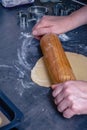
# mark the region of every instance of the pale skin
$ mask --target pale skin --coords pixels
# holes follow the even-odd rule
[[[41,36],[47,33],[52,33],[59,34],[64,33],[71,30],[84,24],[87,24],[87,6],[84,7],[78,10],[67,16],[43,16],[43,17],[34,27],[32,31],[32,33],[35,37],[39,38],[39,36]]]
[[[54,98],[54,102],[56,105],[59,112],[63,113],[63,116],[66,118],[70,118],[75,115],[87,114],[87,81],[65,81],[67,82],[56,84],[57,85],[52,85],[53,92],[52,94]],[[85,6],[80,9],[74,12],[68,16],[44,16],[34,27],[32,31],[32,33],[36,38],[40,39],[40,35],[41,36],[47,33],[52,33],[61,34],[74,29],[82,25],[83,25],[87,24],[87,6]]]
[[[75,115],[86,114],[87,114],[87,82],[81,81],[66,81],[66,82],[58,84],[52,86],[53,90],[53,93],[52,94],[54,98],[54,101],[57,106],[58,111],[63,113],[63,116],[67,118],[70,118]]]

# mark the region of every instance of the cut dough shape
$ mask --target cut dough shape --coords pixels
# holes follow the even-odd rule
[[[66,52],[66,54],[72,68],[74,74],[77,80],[82,80],[87,81],[87,57],[80,54],[68,52]],[[43,57],[41,57],[37,62],[33,69],[31,71],[31,79],[37,84],[44,87],[50,87],[51,85],[51,83],[47,72],[46,68],[44,64]]]
[[[9,124],[10,123],[10,119],[9,121],[8,119],[0,110],[0,128],[4,126]]]
[[[0,116],[0,127],[2,123],[2,118]]]

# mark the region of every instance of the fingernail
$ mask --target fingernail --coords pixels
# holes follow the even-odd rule
[[[57,84],[54,84],[50,86],[52,87],[50,88],[55,89],[57,86]]]
[[[55,85],[52,85],[51,88],[54,89],[55,89]]]
[[[33,35],[37,35],[37,31],[33,31]]]

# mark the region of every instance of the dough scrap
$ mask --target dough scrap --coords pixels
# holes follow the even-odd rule
[[[77,80],[82,80],[87,81],[87,57],[80,54],[70,52],[66,52],[67,57],[73,70],[73,72]],[[37,62],[33,69],[31,71],[31,79],[37,84],[44,87],[50,87],[51,85],[51,83],[48,75],[47,70],[44,64],[43,57],[41,57]]]
[[[10,121],[2,112],[1,110],[0,112],[0,128],[4,126],[9,124],[10,122]]]
[[[2,123],[2,118],[0,116],[0,127]]]

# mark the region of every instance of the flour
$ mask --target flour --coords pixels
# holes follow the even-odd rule
[[[31,66],[27,63],[26,59],[27,55],[27,49],[31,44],[33,39],[32,35],[29,35],[28,33],[28,37],[24,39],[22,45],[20,49],[18,49],[18,54],[17,52],[18,58],[18,60],[19,64],[23,66],[24,67],[26,68],[24,69],[29,69],[27,70],[31,69]]]
[[[69,41],[71,39],[65,34],[60,34],[59,37],[61,41]]]
[[[15,62],[14,66],[16,70],[18,73],[17,84],[15,88],[17,92],[18,92],[20,96],[22,96],[24,92],[24,90],[28,88],[28,89],[32,87],[34,84],[34,83],[30,81],[29,76],[29,71],[30,71],[32,66],[30,65],[32,64],[28,63],[27,58],[29,52],[27,51],[29,51],[29,47],[30,47],[32,43],[33,37],[30,33],[27,33],[21,32],[20,38],[18,39],[22,39],[22,43],[21,47],[17,49],[17,58],[18,58]]]
[[[21,47],[17,49],[17,55],[18,59],[19,60],[15,61],[15,68],[18,72],[18,74],[17,85],[15,89],[16,89],[20,96],[22,96],[22,93],[23,95],[25,89],[28,88],[28,89],[32,87],[34,84],[29,78],[29,74],[28,74],[31,70],[32,68],[32,66],[31,59],[33,63],[33,59],[32,58],[28,60],[30,60],[30,62],[27,61],[27,59],[28,55],[33,54],[35,58],[36,53],[35,56],[32,51],[34,50],[31,50],[33,45],[32,46],[33,42],[32,44],[33,38],[34,38],[30,32],[26,33],[28,32],[21,32],[20,37],[19,39],[21,40],[22,38],[22,43]],[[69,38],[66,34],[63,34],[59,35],[59,37],[62,41],[66,41],[70,39]],[[19,85],[20,83],[21,85],[21,86]],[[34,46],[35,47],[35,43]],[[35,50],[35,48],[33,49]]]
[[[0,67],[7,68],[12,68],[14,67],[7,65],[3,64],[1,65],[0,66]]]
[[[26,88],[27,89],[31,88],[34,84],[33,82],[24,81],[24,79],[19,79],[21,78],[17,79],[17,84],[15,88],[17,92],[20,96],[22,96]]]
[[[20,38],[24,38],[22,37],[29,38],[34,36],[29,32],[27,33],[28,32],[23,33],[25,32],[21,32],[21,34]]]

